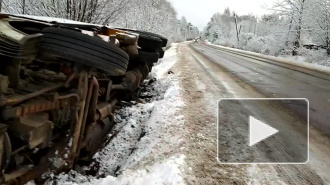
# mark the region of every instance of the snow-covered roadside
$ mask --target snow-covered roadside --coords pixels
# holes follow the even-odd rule
[[[299,62],[303,62],[310,63],[314,65],[330,67],[330,58],[328,55],[327,57],[326,51],[325,49],[315,50],[316,51],[305,49],[307,48],[302,48],[298,50],[298,53],[302,53],[303,54],[298,56],[284,55],[280,55],[279,57],[285,58]]]
[[[183,179],[180,168],[184,163],[185,156],[183,154],[182,139],[180,134],[184,129],[184,118],[180,111],[184,105],[181,95],[181,91],[178,80],[177,74],[169,73],[170,69],[177,62],[177,44],[172,44],[172,47],[165,53],[165,57],[156,64],[153,69],[151,75],[158,80],[150,86],[151,93],[155,95],[152,100],[145,103],[137,103],[133,106],[125,107],[117,111],[115,119],[117,124],[115,130],[119,131],[115,137],[94,156],[95,162],[87,167],[83,167],[76,171],[72,171],[68,174],[62,174],[48,178],[46,184],[112,184],[116,185],[127,184],[183,184]],[[96,174],[91,175],[85,172],[91,169],[93,166],[97,166]]]
[[[326,51],[325,49],[315,50],[311,50],[304,48],[300,48],[297,52],[301,54],[297,56],[288,55],[284,55],[282,54],[275,57],[274,55],[262,53],[263,52],[256,52],[250,49],[237,49],[239,50],[248,51],[246,52],[256,53],[261,55],[274,57],[280,59],[282,58],[300,63],[304,63],[311,64],[311,66],[315,66],[316,68],[320,68],[324,67],[329,68],[330,66],[330,58],[328,55],[327,57]],[[206,44],[211,45],[218,46],[227,47],[222,45],[214,44],[208,41],[205,41]],[[232,47],[228,47],[230,48],[236,49],[238,48]]]
[[[249,56],[255,57],[259,59],[273,61],[278,63],[281,64],[299,67],[299,68],[303,68],[309,70],[316,71],[321,73],[330,74],[330,68],[324,65],[319,65],[316,63],[301,62],[305,60],[303,60],[300,58],[295,58],[300,60],[296,61],[291,58],[275,57],[276,56],[267,55],[249,51],[233,48],[221,46],[222,45],[217,45],[209,43],[205,43],[208,45],[212,47],[223,49],[223,50],[232,52]]]

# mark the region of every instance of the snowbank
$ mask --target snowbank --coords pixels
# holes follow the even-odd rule
[[[293,67],[297,67],[321,73],[328,75],[330,75],[330,68],[325,66],[317,65],[316,63],[312,63],[302,62],[291,60],[287,58],[278,57],[266,55],[249,51],[241,50],[233,48],[226,47],[212,44],[210,44],[210,46],[241,55],[250,57],[260,59],[266,62],[276,62],[280,65],[283,64],[283,66],[288,67],[292,66]]]
[[[170,48],[170,49],[165,52],[165,57],[162,59],[160,59],[157,65],[153,67],[151,74],[153,76],[158,79],[164,76],[177,61],[177,43],[173,43]]]
[[[151,166],[144,169],[138,170],[136,171],[128,170],[118,177],[108,176],[96,183],[98,184],[105,185],[111,184],[118,185],[136,184],[134,185],[144,185],[167,184],[173,184],[171,185],[179,184],[183,184],[183,180],[180,174],[179,166],[183,165],[184,161],[184,155],[177,157],[172,157],[166,161],[161,163],[157,163]]]
[[[327,54],[325,49],[315,50],[311,50],[304,48],[299,48],[297,51],[300,56],[288,56],[293,52],[290,49],[286,50],[282,48],[287,48],[282,40],[276,36],[258,36],[253,33],[241,33],[239,42],[231,37],[230,39],[224,38],[220,38],[213,41],[213,44],[233,48],[241,49],[241,50],[254,52],[262,54],[269,56],[278,56],[286,58],[294,61],[310,63],[314,65],[318,65],[330,67],[330,58]],[[305,41],[305,45],[307,43],[312,43],[309,41]]]
[[[298,53],[300,53],[303,55],[301,56],[282,55],[281,56],[281,57],[286,58],[299,62],[303,62],[310,63],[314,65],[319,65],[323,66],[330,67],[330,57],[328,56],[327,55],[327,51],[324,49],[315,50],[311,50],[304,48],[300,48],[299,50],[298,48]]]

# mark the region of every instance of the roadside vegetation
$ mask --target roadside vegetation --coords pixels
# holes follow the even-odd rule
[[[204,31],[203,36],[212,43],[265,54],[279,56],[292,56],[296,60],[330,66],[330,2],[327,0],[279,0],[271,7],[267,7],[272,13],[258,17],[251,15],[238,15],[230,10],[229,8],[225,9],[223,13],[218,13],[214,14]]]

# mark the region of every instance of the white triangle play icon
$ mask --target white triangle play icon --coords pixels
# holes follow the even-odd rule
[[[249,116],[249,146],[252,146],[269,137],[279,132],[278,131],[278,130],[274,128],[251,116]]]

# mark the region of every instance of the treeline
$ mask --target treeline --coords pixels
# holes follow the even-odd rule
[[[77,21],[101,24],[107,24],[116,27],[122,27],[154,32],[161,34],[169,38],[170,41],[175,42],[183,41],[188,39],[197,37],[199,33],[198,29],[183,18],[179,20],[177,18],[177,14],[171,3],[166,0],[41,0],[3,0],[2,11],[15,14],[22,14],[63,18]]]
[[[246,15],[240,16],[233,12],[228,8],[222,13],[218,13],[214,14],[204,31],[204,36],[210,41],[214,43],[256,52],[273,55],[322,55],[330,55],[330,0],[278,0],[270,10],[272,13],[258,18],[253,15]]]

